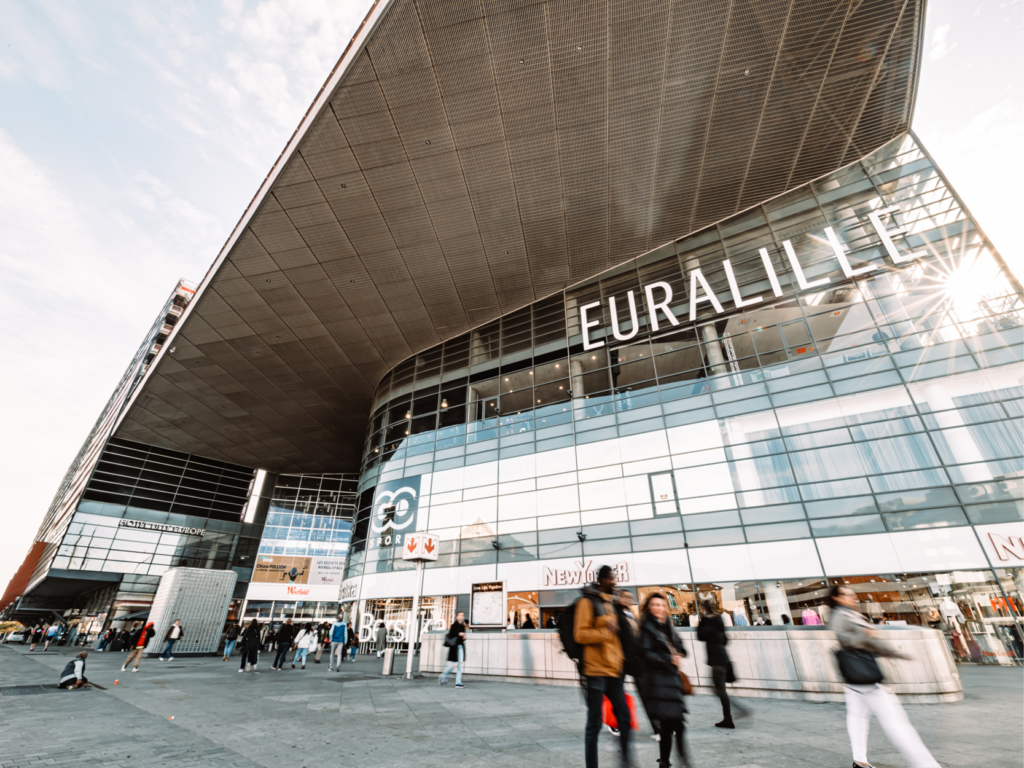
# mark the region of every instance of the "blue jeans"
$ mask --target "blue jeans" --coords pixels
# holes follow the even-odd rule
[[[602,707],[605,696],[610,700],[620,732],[621,763],[624,768],[629,765],[630,726],[631,717],[625,697],[623,678],[615,677],[597,677],[587,676],[587,719],[585,731],[585,768],[598,768],[598,739],[602,724]]]
[[[237,642],[237,638],[236,640],[227,640],[224,651],[224,657],[229,658],[232,654]]]
[[[173,653],[173,649],[178,639],[170,639],[166,641],[165,648],[163,652],[160,657],[163,658],[169,658]]]
[[[358,646],[352,644],[350,654],[350,660],[355,663]]]
[[[449,661],[445,669],[438,680],[445,683],[452,669],[456,669],[456,685],[462,685],[462,675],[465,658],[465,646],[461,644],[457,646],[457,662]]]
[[[290,643],[278,644],[273,667],[280,669],[282,668],[285,662],[287,653],[291,647]]]
[[[293,659],[293,664],[300,664],[300,663],[304,666],[306,662],[306,658],[309,651],[308,647],[306,648],[300,648],[296,650],[295,655]]]

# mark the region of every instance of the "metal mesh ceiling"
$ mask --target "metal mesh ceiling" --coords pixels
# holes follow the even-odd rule
[[[171,340],[119,426],[119,437],[287,473],[356,470],[374,385],[393,365],[426,348],[848,163],[909,128],[923,22],[923,0],[549,0],[394,0],[357,39],[335,83],[308,114]]]

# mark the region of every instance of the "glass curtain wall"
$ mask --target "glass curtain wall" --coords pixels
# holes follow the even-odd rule
[[[371,520],[381,489],[418,486],[416,528],[437,531],[446,545],[438,566],[566,557],[906,531],[1022,520],[1022,291],[924,152],[907,134],[857,163],[421,354],[396,367],[379,385],[366,445],[348,575],[403,568],[394,547],[381,547]],[[661,299],[678,324],[661,308],[652,319],[646,306]],[[583,336],[581,308],[587,308],[588,337]]]
[[[357,479],[354,475],[331,474],[279,476],[270,505],[259,549],[261,555],[345,557],[348,551],[351,534],[351,523],[354,515]]]

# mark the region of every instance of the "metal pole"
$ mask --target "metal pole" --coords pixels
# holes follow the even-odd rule
[[[424,564],[422,560],[416,560],[416,572],[412,608],[411,627],[408,639],[409,647],[407,661],[407,665],[405,677],[408,679],[413,679],[413,668],[416,642],[418,638],[418,613],[422,579],[422,575]]]

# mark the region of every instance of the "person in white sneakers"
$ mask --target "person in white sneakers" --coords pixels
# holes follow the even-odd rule
[[[344,660],[344,651],[347,638],[347,626],[344,620],[344,614],[339,614],[338,618],[332,625],[329,631],[330,650],[329,667],[329,671],[340,671],[340,665]],[[337,663],[334,661],[337,657]]]
[[[316,642],[316,634],[311,623],[307,622],[299,632],[294,641],[293,647],[296,651],[291,666],[294,670],[296,663],[301,663],[301,669],[305,669],[307,655]]]
[[[165,635],[165,647],[163,653],[158,657],[166,661],[173,660],[173,650],[176,643],[184,637],[184,630],[180,623],[180,620],[176,619]]]
[[[137,672],[146,648],[151,639],[155,633],[154,622],[148,622],[142,627],[138,628],[131,633],[128,644],[131,649],[120,671],[125,671],[134,658],[134,665],[132,672]]]

